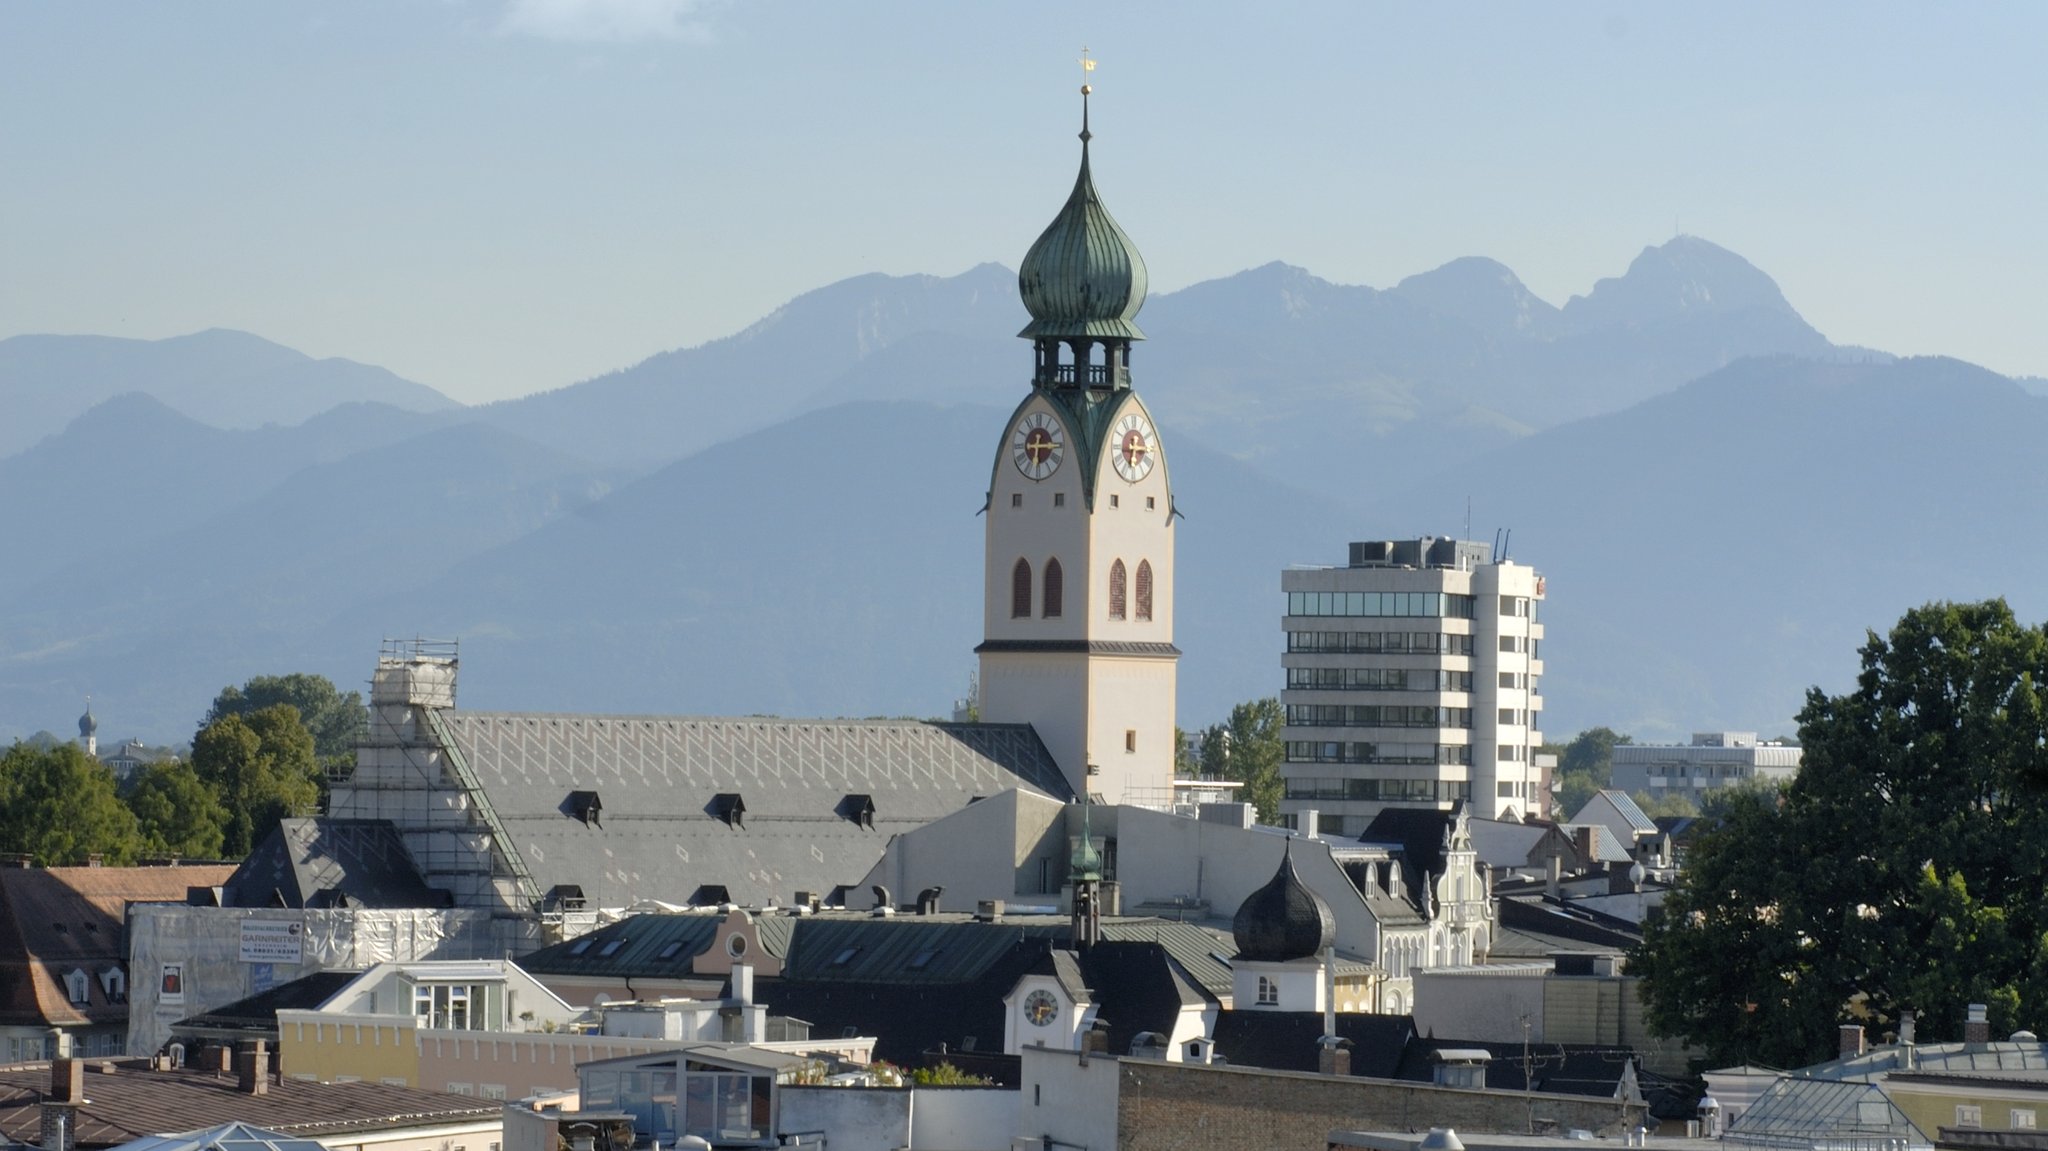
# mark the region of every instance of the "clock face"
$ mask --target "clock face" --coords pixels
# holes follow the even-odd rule
[[[1132,412],[1118,420],[1112,435],[1112,459],[1116,472],[1128,482],[1136,482],[1146,477],[1155,465],[1158,448],[1152,427],[1143,415]]]
[[[1019,419],[1010,436],[1010,446],[1013,462],[1020,472],[1034,481],[1046,479],[1056,471],[1063,458],[1065,445],[1062,426],[1056,418],[1046,412],[1032,412]]]
[[[1047,990],[1039,989],[1031,992],[1026,998],[1023,1005],[1025,1017],[1032,1025],[1041,1027],[1050,1025],[1057,1016],[1059,1008],[1057,999]]]

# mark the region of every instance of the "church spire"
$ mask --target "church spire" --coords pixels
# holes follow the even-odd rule
[[[1102,203],[1091,175],[1089,100],[1093,86],[1084,83],[1081,166],[1069,198],[1026,255],[1019,271],[1019,292],[1033,320],[1019,335],[1034,342],[1038,357],[1034,383],[1037,387],[1129,388],[1128,345],[1145,337],[1133,321],[1146,299],[1147,273],[1142,256]],[[1084,56],[1084,68],[1092,72],[1094,61]]]

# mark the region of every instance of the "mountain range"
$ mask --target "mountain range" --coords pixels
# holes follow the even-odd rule
[[[858,277],[805,294],[739,334],[561,389],[469,409],[373,367],[309,359],[235,332],[150,342],[43,336],[0,341],[0,428],[56,427],[0,441],[0,527],[21,546],[0,572],[0,738],[65,726],[89,693],[108,733],[180,740],[224,683],[300,669],[359,685],[384,635],[460,636],[465,706],[510,709],[811,715],[942,714],[966,691],[980,629],[981,501],[1004,415],[1029,384],[1014,273],[987,264],[953,277]],[[1847,687],[1862,632],[1929,598],[2011,594],[2023,615],[2045,611],[2009,573],[2042,550],[2025,531],[2027,442],[2040,442],[2048,399],[1971,366],[1834,346],[1804,322],[1765,273],[1710,242],[1681,236],[1558,308],[1534,296],[1500,263],[1465,258],[1383,290],[1335,284],[1277,263],[1153,298],[1133,374],[1158,419],[1182,510],[1177,620],[1184,727],[1212,722],[1235,701],[1277,692],[1281,567],[1341,561],[1349,539],[1511,530],[1514,553],[1549,575],[1546,726],[1554,736],[1602,723],[1652,739],[1721,727],[1786,731],[1808,684]],[[1993,538],[2001,563],[1964,561]]]

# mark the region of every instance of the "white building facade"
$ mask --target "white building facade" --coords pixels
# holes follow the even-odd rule
[[[1772,741],[1760,742],[1755,732],[1694,732],[1689,745],[1666,746],[1622,744],[1613,749],[1613,788],[1630,793],[1646,793],[1653,799],[1683,796],[1696,800],[1709,791],[1761,782],[1781,785],[1796,776],[1803,752],[1801,748]]]
[[[1378,811],[1390,807],[1449,807],[1468,800],[1475,815],[1508,819],[1547,814],[1547,780],[1535,752],[1544,739],[1540,730],[1544,578],[1532,568],[1495,555],[1488,544],[1426,537],[1416,540],[1353,542],[1346,567],[1289,569],[1281,574],[1287,601],[1283,738],[1286,742],[1284,816],[1297,824],[1306,812],[1317,813],[1317,832],[1355,837]]]

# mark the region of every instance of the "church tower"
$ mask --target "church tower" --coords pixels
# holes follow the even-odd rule
[[[981,715],[987,722],[1030,723],[1077,792],[1107,803],[1170,803],[1174,762],[1177,649],[1173,643],[1175,511],[1165,456],[1149,413],[1131,385],[1131,346],[1144,337],[1133,321],[1144,301],[1147,281],[1142,257],[1102,204],[1090,172],[1087,96],[1084,85],[1081,167],[1068,201],[1027,253],[1019,272],[1020,294],[1033,320],[1019,335],[1034,346],[1032,389],[1013,412],[997,446],[987,504],[984,642],[979,646]]]

